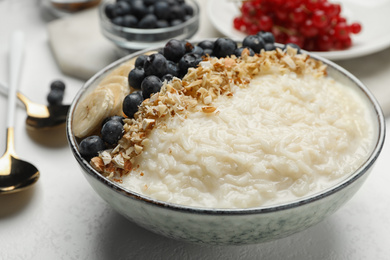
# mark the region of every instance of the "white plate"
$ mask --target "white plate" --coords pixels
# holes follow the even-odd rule
[[[346,50],[339,51],[317,52],[312,52],[323,57],[333,60],[338,60],[358,57],[374,53],[382,50],[390,46],[390,0],[338,0],[337,2],[342,4],[342,15],[347,18],[348,23],[354,22],[358,22],[362,24],[362,31],[358,34],[353,36],[353,43],[352,47]],[[240,14],[238,6],[239,1],[235,0],[208,0],[207,13],[211,22],[220,32],[228,37],[235,39],[242,39],[247,35],[233,28],[233,19]]]

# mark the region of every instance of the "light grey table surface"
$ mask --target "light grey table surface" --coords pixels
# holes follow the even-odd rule
[[[41,178],[33,189],[13,195],[0,196],[0,259],[187,259],[390,259],[390,159],[390,143],[387,141],[371,175],[361,189],[344,207],[321,223],[302,232],[283,239],[258,245],[238,246],[215,246],[190,244],[166,238],[145,230],[128,221],[109,207],[92,189],[82,175],[67,145],[64,131],[41,133],[27,131],[24,123],[25,111],[18,107],[15,131],[15,143],[17,154],[22,158],[35,164],[41,172]],[[45,104],[50,82],[55,79],[63,79],[67,85],[64,103],[70,103],[83,82],[82,80],[63,74],[56,63],[50,48],[46,26],[49,21],[40,11],[39,2],[35,0],[0,0],[0,80],[6,82],[8,78],[7,73],[8,39],[13,29],[21,29],[25,31],[27,39],[26,51],[20,84],[20,88],[31,100]],[[338,62],[368,85],[383,105],[384,111],[390,110],[386,103],[390,98],[390,48],[378,53],[363,57]],[[194,38],[215,37],[221,36],[208,21],[207,14],[203,12],[200,30]],[[6,97],[0,96],[0,151],[5,150]],[[202,0],[200,4],[204,8],[208,1]]]

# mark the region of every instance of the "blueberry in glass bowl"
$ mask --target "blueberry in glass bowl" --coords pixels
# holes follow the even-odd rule
[[[191,38],[198,30],[199,26],[199,17],[200,11],[199,6],[195,0],[191,0],[181,1],[177,0],[169,1],[158,1],[138,0],[134,1],[120,0],[104,0],[99,7],[99,15],[101,31],[104,36],[111,41],[121,49],[129,52],[162,45],[169,39],[173,38],[182,40]]]

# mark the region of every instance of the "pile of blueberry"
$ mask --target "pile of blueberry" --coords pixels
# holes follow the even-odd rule
[[[239,58],[243,50],[248,49],[251,56],[264,50],[268,51],[276,49],[274,37],[270,32],[261,32],[255,35],[250,35],[243,39],[242,47],[238,47],[236,42],[228,38],[219,38],[214,41],[210,40],[204,40],[195,45],[185,41],[181,41],[174,39],[170,40],[166,44],[159,52],[149,55],[142,55],[138,56],[135,62],[135,67],[129,72],[128,79],[129,85],[137,90],[123,98],[123,113],[129,118],[133,118],[143,100],[148,98],[153,94],[159,92],[165,80],[169,81],[174,77],[182,78],[187,72],[190,67],[196,67],[205,56],[215,57],[219,58],[234,55]],[[80,144],[80,152],[84,158],[88,160],[107,147],[116,145],[123,135],[123,117],[119,116],[115,116],[107,119],[103,123],[101,131],[101,139],[98,135],[85,138]],[[295,48],[300,52],[300,48],[294,44],[286,44],[284,48],[289,45]]]
[[[50,91],[47,96],[47,100],[50,106],[51,105],[61,105],[64,97],[65,88],[65,84],[63,81],[59,80],[54,80],[50,85]]]
[[[120,116],[111,116],[103,121],[100,133],[100,135],[94,135],[84,138],[80,143],[79,150],[81,155],[87,160],[89,160],[98,154],[99,151],[102,151],[117,144],[120,139],[122,138],[123,134],[124,117]]]
[[[118,0],[114,3],[107,4],[104,9],[105,14],[114,24],[125,27],[149,29],[154,28],[163,28],[178,25],[190,19],[194,15],[194,11],[191,5],[187,4],[184,0]]]

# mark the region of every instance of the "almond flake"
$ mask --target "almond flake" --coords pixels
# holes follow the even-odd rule
[[[152,119],[145,118],[142,122],[142,128],[144,131],[147,130],[152,129],[155,123],[155,121],[156,120]]]
[[[135,152],[136,154],[140,154],[142,152],[143,148],[142,146],[135,144],[134,146]]]
[[[113,162],[117,167],[124,168],[124,160],[122,156],[120,155],[122,154],[118,154],[113,158],[112,162],[113,160]]]
[[[110,163],[112,159],[111,154],[107,151],[106,150],[100,153],[100,157],[102,160],[104,164],[105,165],[106,165]]]
[[[215,111],[216,109],[216,107],[208,106],[204,106],[203,108],[202,106],[202,111],[206,113],[211,113]]]

